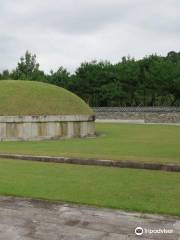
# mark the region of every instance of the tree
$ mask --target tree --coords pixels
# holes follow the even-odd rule
[[[53,72],[53,70],[51,70],[50,75],[48,77],[48,82],[55,85],[66,88],[68,89],[69,87],[69,81],[70,75],[69,71],[68,73],[66,69],[61,66],[56,72]]]
[[[113,64],[107,61],[96,62],[98,61],[85,62],[80,65],[74,74],[70,74],[65,68],[61,67],[55,72],[51,70],[50,74],[46,74],[39,69],[39,64],[36,60],[36,56],[27,51],[24,57],[21,57],[15,70],[11,71],[5,69],[0,75],[0,79],[21,79],[28,80],[43,81],[63,87],[70,90],[82,98],[92,106],[169,106],[180,106],[180,52],[171,51],[165,57],[156,55],[147,56],[140,60],[136,60],[130,57],[123,57],[119,63]]]
[[[126,97],[126,101],[125,105],[128,106],[132,106],[137,105],[136,93],[139,87],[140,71],[139,63],[133,59],[132,59],[129,57],[128,59],[124,58],[122,59],[123,61],[117,64],[117,69],[119,76],[119,81],[121,82],[122,88],[122,89],[125,93]]]
[[[3,74],[0,74],[0,79],[3,80],[7,80],[11,79],[11,72],[10,74],[9,70],[5,70],[1,73]]]
[[[82,97],[82,98],[92,106],[100,106],[104,105],[107,100],[102,100],[101,95],[102,97],[102,86],[103,86],[110,83],[114,81],[117,76],[117,75],[114,70],[116,70],[115,69],[112,64],[106,61],[102,61],[98,62],[96,61],[92,61],[90,62],[86,62],[81,64],[81,65],[77,70],[74,76],[73,77],[73,81],[74,85],[71,89],[75,91],[75,93]]]
[[[26,51],[25,56],[21,57],[16,68],[13,72],[12,75],[14,79],[29,80],[34,80],[41,81],[45,80],[44,72],[39,70],[39,63],[37,63],[36,59],[36,55],[34,54],[29,53],[31,52]]]

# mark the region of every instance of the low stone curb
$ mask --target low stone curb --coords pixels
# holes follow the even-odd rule
[[[107,160],[87,159],[81,159],[62,157],[40,156],[24,155],[10,154],[0,154],[0,158],[14,159],[23,160],[35,161],[46,162],[58,163],[77,164],[82,165],[101,166],[109,167],[126,168],[144,169],[153,170],[158,170],[176,172],[180,172],[180,165],[178,164],[171,164],[151,163],[145,163],[133,161],[123,161]]]

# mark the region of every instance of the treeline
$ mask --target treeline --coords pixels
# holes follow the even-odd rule
[[[36,60],[36,55],[26,52],[24,57],[21,57],[17,65],[16,69],[11,71],[5,69],[0,75],[0,79],[14,79],[42,81],[66,88],[83,98],[88,103],[92,106],[180,106],[180,52],[172,52],[174,51],[168,53],[165,57],[155,55],[147,56],[140,60],[136,60],[129,57],[123,57],[119,63],[113,64],[107,61],[95,61],[82,63],[77,69],[74,74],[70,74],[65,68],[60,67],[56,72],[52,71],[48,74],[39,69],[39,65]]]

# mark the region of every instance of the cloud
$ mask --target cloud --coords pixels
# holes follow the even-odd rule
[[[180,8],[180,2],[177,0],[136,0],[132,1],[128,0],[75,0],[63,0],[59,1],[51,0],[33,0],[29,1],[25,0],[0,0],[0,57],[2,60],[0,66],[0,70],[7,68],[14,68],[19,58],[27,49],[32,52],[36,53],[42,69],[46,70],[55,69],[62,65],[73,71],[82,61],[96,59],[106,59],[115,62],[120,60],[122,56],[130,54],[132,56],[139,58],[152,53],[165,54],[171,50],[179,51],[180,24],[179,26],[180,16],[178,11]]]

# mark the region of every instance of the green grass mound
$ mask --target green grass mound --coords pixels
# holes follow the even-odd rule
[[[38,82],[33,81],[11,80],[0,80],[0,115],[3,116],[29,115],[82,115],[92,115],[93,111],[89,107],[83,100],[74,94],[60,87],[49,84]]]

